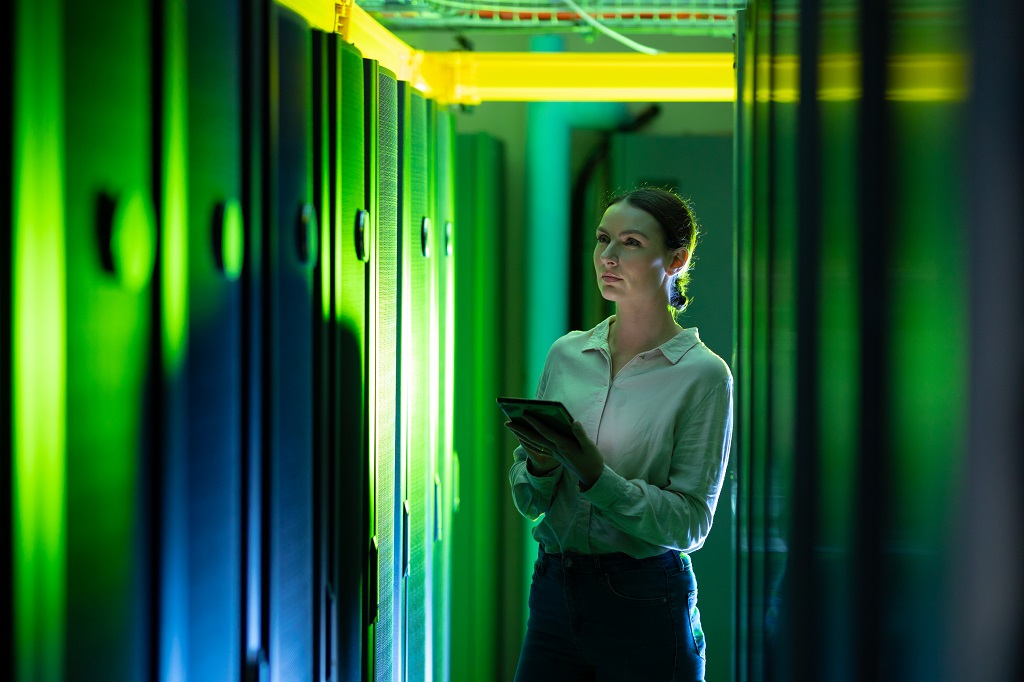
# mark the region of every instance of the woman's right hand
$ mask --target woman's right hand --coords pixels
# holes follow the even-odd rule
[[[528,471],[535,476],[542,476],[548,474],[560,465],[559,461],[553,457],[536,452],[524,445],[524,449],[528,452]]]
[[[542,476],[548,474],[561,464],[555,457],[545,454],[540,450],[544,447],[540,443],[537,434],[530,434],[510,421],[506,421],[505,425],[517,438],[528,455],[528,471],[535,476]]]

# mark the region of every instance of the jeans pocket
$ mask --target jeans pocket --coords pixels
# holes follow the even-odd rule
[[[706,644],[701,622],[699,610],[697,606],[697,591],[693,590],[688,593],[687,605],[688,617],[693,644],[697,653],[701,658],[705,657]]]
[[[665,569],[635,569],[605,573],[605,579],[609,590],[617,597],[632,601],[645,602],[666,601],[668,597],[668,589]]]

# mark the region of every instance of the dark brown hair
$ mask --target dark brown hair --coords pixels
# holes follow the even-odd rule
[[[690,257],[686,269],[679,275],[675,276],[670,296],[670,305],[681,312],[689,302],[685,292],[690,279],[689,268],[697,242],[698,226],[694,212],[687,201],[673,192],[665,189],[644,186],[618,195],[609,201],[608,207],[624,202],[651,215],[661,226],[666,248],[670,250],[685,248]]]

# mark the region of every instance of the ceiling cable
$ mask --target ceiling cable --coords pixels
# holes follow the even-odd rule
[[[650,55],[659,54],[659,50],[641,44],[634,41],[606,26],[590,15],[572,0],[561,0],[564,4],[578,14],[581,19],[593,27],[597,31],[622,44],[638,52]]]

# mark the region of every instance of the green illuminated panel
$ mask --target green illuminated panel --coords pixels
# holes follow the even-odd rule
[[[16,2],[15,52],[13,130],[11,277],[11,310],[13,335],[11,339],[12,475],[13,495],[12,562],[14,606],[13,668],[19,681],[56,682],[65,678],[66,535],[65,492],[66,485],[65,358],[66,328],[64,177],[63,66],[60,35],[51,28],[60,22],[57,2]]]
[[[142,458],[152,447],[145,429],[150,346],[151,290],[142,281],[147,273],[135,273],[126,288],[123,272],[117,270],[125,254],[110,268],[107,234],[113,232],[112,215],[137,201],[150,207],[126,215],[152,216],[150,28],[149,6],[123,0],[97,5],[67,2],[64,26],[75,28],[64,33],[65,56],[67,319],[67,643],[69,679],[131,680],[145,677],[145,604],[142,531],[146,526]],[[153,228],[135,220],[127,229],[141,236]]]
[[[891,451],[896,456],[891,469],[893,495],[886,550],[892,570],[892,614],[906,614],[898,629],[899,655],[921,673],[917,679],[940,679],[944,660],[933,655],[934,642],[944,636],[948,605],[933,596],[946,589],[960,540],[953,535],[957,506],[953,503],[965,450],[967,409],[969,316],[966,303],[967,259],[956,256],[970,249],[960,216],[965,215],[960,187],[962,104],[941,101],[893,104],[896,131],[895,174],[900,191],[896,198],[894,224],[901,227],[893,243],[890,347]]]
[[[438,410],[436,419],[437,455],[435,470],[437,513],[435,522],[440,541],[433,554],[433,668],[434,678],[440,680],[450,679],[451,659],[451,585],[453,482],[453,438],[452,417],[453,413],[454,331],[454,215],[455,201],[453,189],[454,164],[454,119],[449,111],[440,108],[436,113],[435,197],[437,218],[434,232],[433,247],[438,310],[438,347],[435,357],[439,362],[437,394]]]
[[[499,140],[483,134],[458,136],[456,162],[462,184],[457,188],[455,298],[455,355],[459,359],[454,378],[454,444],[459,464],[459,507],[453,521],[451,584],[459,586],[452,591],[451,636],[451,680],[500,679],[498,668],[498,626],[501,610],[499,553],[493,543],[500,534],[503,496],[494,494],[496,482],[504,480],[508,459],[499,452],[504,446],[502,420],[494,413],[499,384],[499,307],[494,304],[494,254],[500,253],[502,176],[503,151]]]

